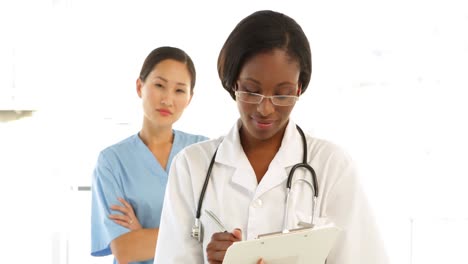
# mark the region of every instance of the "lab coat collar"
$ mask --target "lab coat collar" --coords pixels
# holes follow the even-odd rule
[[[290,119],[286,128],[280,148],[277,154],[274,159],[281,167],[291,167],[298,163],[302,162],[303,154],[303,144],[302,139],[299,132],[296,127],[296,124]]]
[[[241,167],[245,167],[249,165],[248,160],[245,154],[241,145],[240,140],[239,130],[242,125],[240,118],[231,129],[229,133],[225,136],[218,149],[218,153],[216,158],[216,162],[229,166],[238,168]]]
[[[289,168],[302,161],[302,140],[299,133],[296,128],[296,124],[290,120],[286,128],[280,148],[270,164],[268,172],[265,175],[259,185],[254,198],[255,199],[259,197],[264,193],[282,184],[286,187],[285,183],[288,177]]]
[[[242,121],[239,119],[235,124],[230,131],[224,138],[219,147],[216,161],[225,165],[240,168],[251,167],[241,145],[239,130],[242,125]],[[291,120],[289,120],[280,148],[273,161],[277,161],[280,166],[285,167],[290,167],[302,161],[303,154],[302,147],[302,140],[295,123]]]
[[[256,196],[284,182],[287,178],[286,169],[302,161],[302,140],[294,122],[289,120],[279,151],[271,162],[269,171],[262,180]],[[255,193],[257,186],[256,178],[247,176],[255,174],[244,152],[240,142],[239,130],[242,125],[240,118],[227,135],[219,146],[216,162],[235,168],[235,171],[232,177],[233,182]]]
[[[242,125],[240,118],[226,136],[225,136],[218,149],[218,153],[215,161],[224,165],[231,167],[235,169],[232,176],[232,182],[243,187],[253,193],[255,192],[257,186],[256,177],[249,177],[249,175],[255,175],[253,170],[248,159],[245,154],[241,145],[240,140],[239,130]]]

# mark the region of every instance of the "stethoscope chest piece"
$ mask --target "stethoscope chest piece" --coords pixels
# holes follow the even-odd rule
[[[195,221],[194,225],[192,227],[191,237],[195,239],[200,242],[203,241],[203,228],[201,224],[200,219],[197,218]]]

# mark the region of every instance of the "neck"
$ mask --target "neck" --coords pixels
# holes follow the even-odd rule
[[[163,144],[172,143],[173,139],[173,133],[172,128],[171,126],[165,127],[151,127],[147,125],[144,124],[142,128],[139,133],[139,135],[143,142],[148,146],[160,145]]]
[[[270,151],[274,153],[278,151],[281,146],[282,141],[285,131],[285,127],[277,133],[270,138],[266,139],[258,139],[251,136],[242,127],[239,132],[240,136],[241,144],[244,150],[244,152],[248,153],[254,150],[257,151]]]

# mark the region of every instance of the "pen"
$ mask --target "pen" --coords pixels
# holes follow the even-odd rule
[[[208,215],[218,226],[221,230],[223,232],[227,232],[227,230],[220,220],[212,211],[208,210],[205,209],[205,211]]]

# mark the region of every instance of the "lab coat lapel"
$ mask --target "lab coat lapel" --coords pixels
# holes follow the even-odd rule
[[[303,146],[302,139],[296,127],[296,124],[291,120],[289,120],[282,142],[281,146],[277,154],[273,160],[277,160],[278,164],[285,168],[291,167],[298,163],[302,163],[303,153]]]
[[[239,129],[242,121],[238,120],[231,130],[226,136],[219,147],[217,156],[215,161],[217,162],[233,168],[232,182],[244,188],[253,193],[257,189],[257,184],[254,172],[244,152],[240,143]]]
[[[264,193],[284,183],[284,188],[286,188],[286,181],[291,167],[298,163],[302,162],[302,140],[294,122],[290,120],[287,126],[280,148],[271,163],[267,172],[260,183],[257,190],[256,197],[260,196]]]
[[[302,140],[294,122],[289,120],[282,142],[280,149],[272,161],[267,172],[260,183],[260,185],[257,185],[254,171],[244,152],[240,143],[239,129],[242,121],[238,120],[219,146],[216,162],[223,164],[230,167],[234,170],[232,177],[232,182],[252,192],[257,197],[277,186],[284,183],[287,179],[290,168],[296,164],[302,162],[303,153],[302,146]]]

